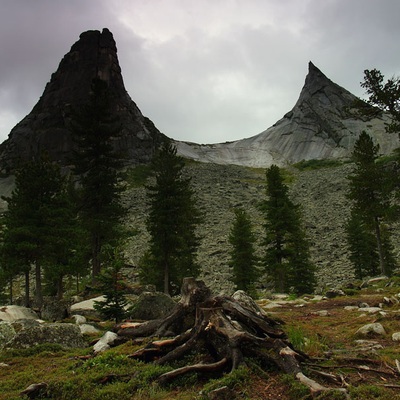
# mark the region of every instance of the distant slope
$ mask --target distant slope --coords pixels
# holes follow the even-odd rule
[[[361,131],[365,130],[369,134],[380,144],[381,152],[387,155],[400,145],[396,135],[390,135],[385,132],[385,123],[389,118],[381,113],[372,112],[370,117],[363,115],[354,107],[354,103],[357,99],[353,94],[331,81],[315,66],[310,61],[308,74],[298,100],[292,110],[271,127],[255,136],[241,140],[225,143],[209,145],[202,145],[185,142],[176,142],[179,154],[197,161],[258,167],[265,167],[275,164],[282,166],[304,160],[317,159],[348,158]]]

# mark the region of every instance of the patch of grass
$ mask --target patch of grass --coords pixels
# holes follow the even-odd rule
[[[303,400],[309,400],[312,398],[310,394],[310,390],[308,387],[301,383],[297,380],[291,375],[285,374],[283,374],[280,379],[283,385],[287,386],[288,387],[288,391],[287,392],[289,396],[290,399]]]
[[[352,400],[366,400],[366,399],[370,400],[374,399],[385,400],[391,400],[395,398],[391,392],[384,388],[373,385],[359,385],[361,386],[353,387],[355,386],[350,387],[349,392]]]
[[[230,387],[228,388],[237,390],[241,391],[249,383],[251,374],[249,369],[243,366],[242,366],[229,373],[224,375],[220,378],[211,380],[204,385],[202,392],[206,394],[218,388],[225,386]]]
[[[324,168],[328,168],[337,167],[343,165],[343,161],[331,159],[314,159],[310,160],[304,160],[294,164],[292,165],[300,171],[313,170]]]

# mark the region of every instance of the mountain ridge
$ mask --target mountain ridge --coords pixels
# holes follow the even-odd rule
[[[385,124],[389,121],[389,117],[383,113],[372,112],[373,108],[364,103],[364,108],[370,108],[371,112],[368,116],[360,112],[356,105],[360,100],[348,91],[327,78],[310,60],[309,70],[299,97],[293,108],[272,126],[259,134],[251,137],[235,141],[210,145],[201,145],[193,143],[175,141],[179,154],[185,157],[204,162],[212,162],[222,164],[233,164],[254,167],[267,167],[273,164],[284,166],[305,160],[316,159],[336,159],[349,158],[355,142],[362,131],[366,131],[379,144],[382,154],[389,154],[400,145],[397,136],[386,133]]]

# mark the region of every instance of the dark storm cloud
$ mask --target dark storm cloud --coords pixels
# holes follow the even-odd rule
[[[171,137],[183,140],[207,143],[238,139],[256,134],[269,127],[292,108],[297,99],[307,73],[308,60],[312,60],[328,77],[357,95],[363,94],[359,84],[363,77],[363,69],[377,67],[386,75],[399,74],[400,56],[398,51],[400,3],[396,0],[252,0],[248,1],[216,0],[121,0],[117,1],[101,0],[36,0],[3,0],[0,16],[0,141],[4,140],[12,127],[31,110],[61,59],[84,30],[108,28],[114,33],[126,88],[143,113],[152,119],[158,128]]]

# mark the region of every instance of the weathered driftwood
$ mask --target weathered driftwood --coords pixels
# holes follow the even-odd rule
[[[186,355],[190,353],[197,353],[204,357],[205,362],[185,366],[159,376],[158,382],[163,383],[189,372],[210,372],[234,370],[244,363],[246,358],[253,358],[268,366],[274,365],[284,372],[293,375],[304,384],[308,386],[313,394],[330,389],[305,376],[299,364],[308,358],[305,354],[294,349],[287,339],[285,334],[276,321],[263,314],[259,314],[243,306],[232,298],[224,296],[212,296],[210,291],[202,281],[197,281],[192,278],[185,278],[182,290],[182,298],[170,315],[163,319],[146,322],[138,326],[126,327],[122,323],[116,327],[118,335],[125,338],[154,337],[153,341],[143,348],[134,353],[130,357],[148,362],[152,361],[158,364],[163,364],[182,359]]]

